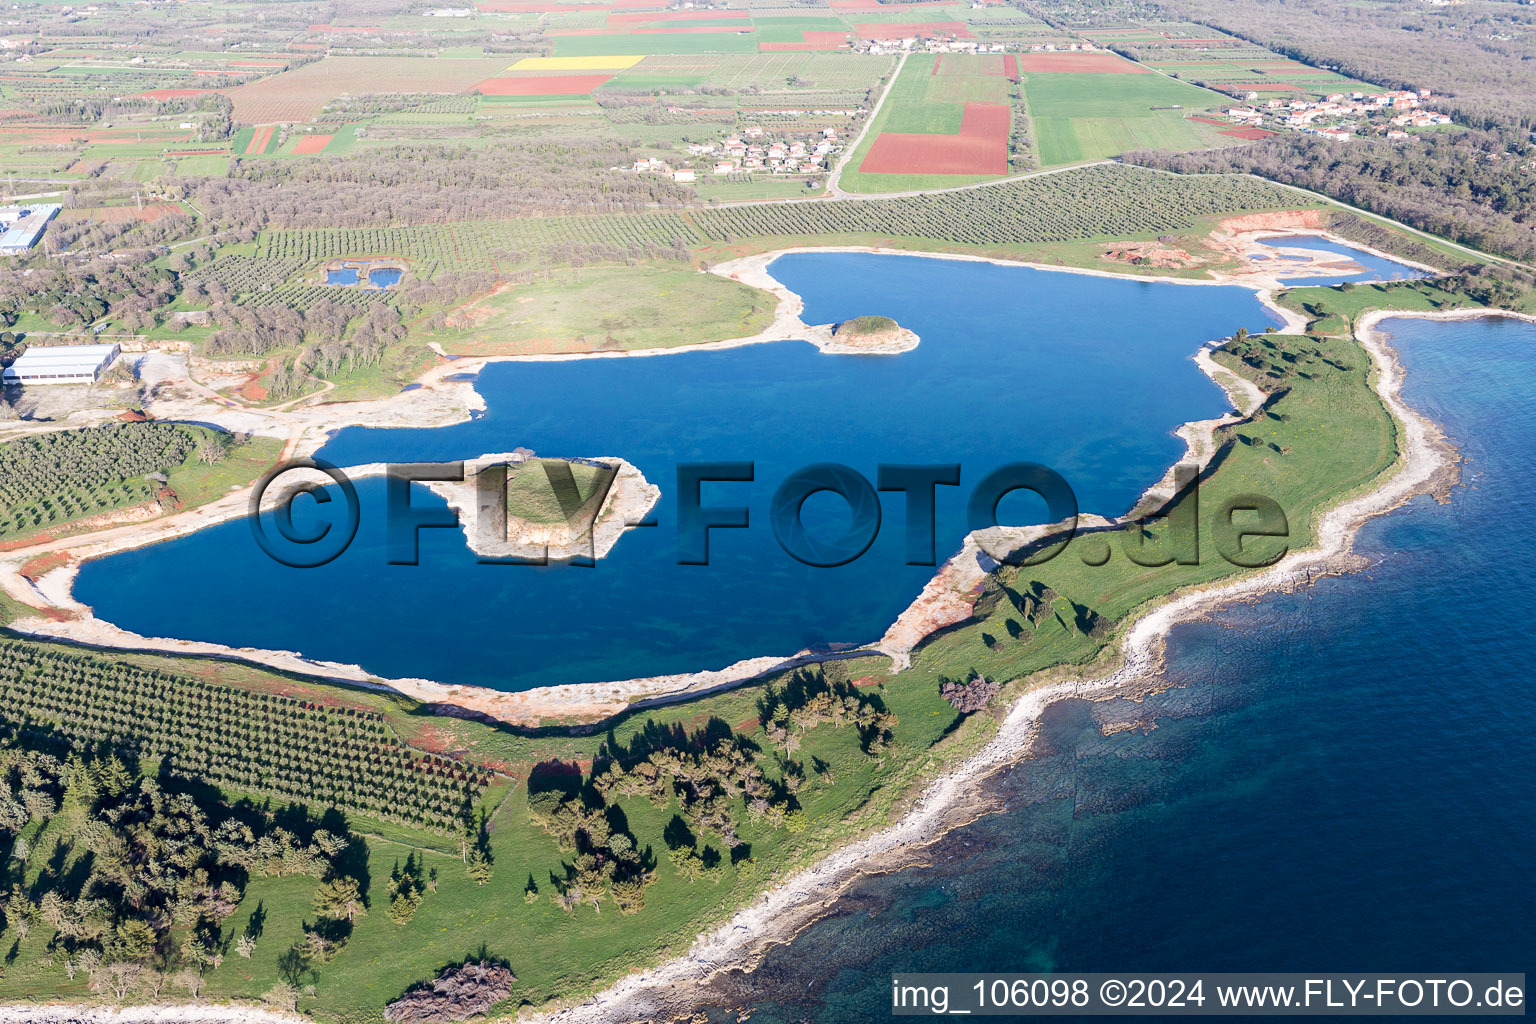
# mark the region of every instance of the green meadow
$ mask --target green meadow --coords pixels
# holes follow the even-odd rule
[[[1024,88],[1042,166],[1054,166],[1107,158],[1139,147],[1178,151],[1212,146],[1229,142],[1209,127],[1185,119],[1231,101],[1214,92],[1156,74],[1035,73],[1024,75]]]
[[[594,267],[551,271],[548,278],[524,285],[511,285],[452,314],[448,324],[412,336],[438,342],[452,354],[516,354],[540,352],[664,348],[753,335],[769,326],[776,302],[769,294],[723,277],[672,264],[652,263],[633,267]],[[679,329],[678,309],[687,309],[687,329]]]
[[[583,56],[728,53],[733,54],[754,54],[758,52],[758,39],[750,30],[737,33],[677,33],[615,34],[555,37],[553,55],[558,57]]]
[[[960,133],[965,101],[1008,103],[1008,80],[999,76],[934,74],[936,54],[915,54],[908,58],[868,132],[851,153],[845,155],[839,185],[851,192],[872,194],[954,186],[989,180],[989,175],[944,175],[864,173],[859,168],[881,132],[951,135]],[[943,59],[957,64],[970,58],[943,54]]]

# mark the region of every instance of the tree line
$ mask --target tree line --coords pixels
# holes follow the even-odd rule
[[[427,224],[477,220],[493,209],[499,219],[585,212],[641,211],[656,205],[680,206],[693,195],[663,177],[611,170],[634,160],[631,148],[612,139],[539,140],[514,147],[407,145],[334,159],[302,161],[236,161],[227,177],[178,184],[223,229],[252,232],[268,228],[328,228],[369,227],[385,224]]]
[[[1536,126],[1536,8],[1510,3],[1480,3],[1463,5],[1387,4],[1342,4],[1329,0],[1166,0],[1159,6],[1166,16],[1198,21],[1304,62],[1395,89],[1429,88],[1440,95],[1435,102],[1462,122],[1481,128],[1512,128],[1521,136]]]
[[[1317,191],[1469,246],[1523,260],[1536,258],[1536,177],[1528,165],[1530,153],[1512,154],[1499,134],[1467,131],[1424,135],[1408,145],[1362,137],[1338,143],[1303,133],[1280,135],[1246,146],[1183,154],[1139,150],[1124,155],[1128,163],[1184,173],[1248,173]]]
[[[326,880],[321,888],[357,884],[341,873],[362,846],[341,824],[326,828],[299,812],[278,816],[247,804],[235,808],[203,802],[166,784],[151,765],[134,766],[110,753],[98,756],[72,751],[63,757],[19,746],[14,732],[0,732],[0,842],[9,848],[0,869],[0,928],[19,945],[40,929],[49,935],[35,954],[43,966],[60,967],[71,980],[82,973],[92,991],[121,1001],[133,996],[155,997],[172,985],[196,999],[205,975],[231,955],[250,959],[262,937],[263,921],[253,914],[239,931],[229,926],[251,877],[303,875]]]

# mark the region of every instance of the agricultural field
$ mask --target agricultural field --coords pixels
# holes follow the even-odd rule
[[[646,56],[612,81],[612,88],[655,88],[678,87],[747,91],[739,100],[744,103],[759,93],[797,93],[810,90],[864,94],[874,87],[894,65],[894,57],[828,53],[785,53],[754,56],[666,55]],[[805,86],[789,86],[791,80],[810,82]]]
[[[862,199],[838,203],[755,205],[698,211],[692,215],[693,224],[722,250],[736,252],[806,243],[811,239],[866,244],[908,239],[945,248],[1009,255],[1039,251],[1063,243],[1112,238],[1144,238],[1170,232],[1187,231],[1210,218],[1235,211],[1296,208],[1298,197],[1257,179],[1226,176],[1170,176],[1131,167],[1104,164],[1011,181],[991,187],[925,196]]]
[[[588,250],[675,254],[733,244],[748,238],[782,242],[817,237],[905,237],[955,245],[1016,246],[1105,237],[1133,237],[1186,228],[1207,215],[1298,206],[1297,196],[1260,181],[1240,177],[1172,176],[1135,167],[1096,166],[1010,182],[992,188],[938,195],[825,203],[702,208],[691,211],[353,229],[269,230],[259,235],[252,255],[226,255],[194,272],[196,277],[222,280],[230,290],[246,294],[286,281],[327,259],[394,256],[411,262],[414,276],[430,276],[439,269],[526,269],[568,262],[572,256]]]
[[[414,979],[426,978],[479,946],[512,959],[519,1001],[539,1005],[646,962],[656,945],[689,935],[768,884],[773,872],[811,858],[821,836],[852,833],[887,813],[918,755],[940,744],[947,755],[972,748],[987,729],[961,721],[928,686],[884,693],[878,686],[850,687],[849,679],[878,667],[869,659],[693,703],[684,708],[625,716],[604,734],[584,736],[556,727],[537,738],[475,722],[433,716],[416,703],[218,663],[128,655],[120,659],[68,654],[48,645],[0,645],[0,684],[26,679],[25,703],[6,703],[5,726],[33,708],[40,721],[63,720],[74,729],[109,730],[134,744],[206,757],[203,720],[240,721],[262,749],[230,774],[260,779],[263,768],[276,780],[307,772],[344,792],[358,761],[345,762],[340,738],[381,749],[367,760],[368,770],[391,769],[369,798],[402,811],[331,814],[326,827],[358,839],[338,876],[355,878],[368,905],[321,960],[302,941],[314,914],[321,873],[254,871],[220,934],[256,936],[252,948],[203,967],[204,998],[260,1000],[289,979],[299,1007],[330,1020],[377,1020],[380,1008]],[[772,756],[718,760],[712,749],[725,733],[704,723],[733,724],[728,745],[771,752],[790,726],[800,732],[801,757],[825,766],[822,776],[807,777],[789,814],[781,797],[768,814],[754,816],[656,792],[609,789],[609,784],[639,766],[636,782],[654,765],[719,772],[778,780]],[[612,764],[605,791],[615,832],[648,854],[649,870],[641,888],[587,885],[596,903],[560,904],[579,862],[549,821],[575,782],[562,760]],[[402,813],[418,804],[407,765],[422,764],[418,786],[490,779],[477,809],[490,813],[478,834],[445,836]],[[85,971],[73,982],[39,956],[55,929],[39,926],[18,944],[13,965],[0,980],[0,997],[14,999],[45,986],[65,997],[89,997]],[[63,706],[56,693],[122,693],[127,685],[139,694],[168,693],[134,719],[115,706]],[[261,798],[265,791],[238,778],[213,791],[229,800]],[[401,870],[418,873],[413,907],[394,907]],[[272,806],[303,839],[314,829],[295,826],[292,805],[279,800]],[[715,830],[720,810],[728,811],[727,842]],[[439,744],[464,753],[454,758],[433,752]]]
[[[587,249],[612,250],[643,257],[661,249],[686,249],[701,240],[697,230],[679,213],[648,213],[640,214],[526,219],[519,221],[478,221],[433,225],[346,229],[278,230],[263,232],[257,242],[254,265],[242,260],[236,273],[255,275],[257,264],[280,260],[283,268],[313,267],[323,260],[345,257],[391,256],[450,269],[491,269],[567,263]],[[268,278],[248,277],[251,291],[273,282]],[[284,269],[284,280],[293,270]]]
[[[918,54],[908,57],[866,136],[848,158],[839,184],[853,192],[886,192],[969,183],[1008,174],[1010,132],[1015,84],[1010,78],[1004,55]]]
[[[84,430],[56,432],[12,441],[0,447],[0,507],[6,511],[0,522],[0,544],[17,542],[43,534],[56,535],[81,520],[138,507],[149,517],[206,502],[226,491],[231,483],[244,483],[262,473],[276,456],[277,445],[266,438],[236,443],[229,437],[203,427],[152,423],[118,423]]]
[[[1252,93],[1260,100],[1317,99],[1334,92],[1360,92],[1371,95],[1382,88],[1296,61],[1265,48],[1204,25],[1170,22],[1138,27],[1085,29],[1082,34],[1102,45],[1130,55],[1161,73],[1226,93],[1229,98],[1245,99]]]
[[[342,94],[415,92],[434,93],[464,93],[508,67],[505,58],[413,58],[334,56],[232,89],[227,93],[234,105],[233,120],[247,124],[265,125],[283,122],[306,122],[312,120],[328,102]]]
[[[463,819],[466,805],[481,799],[494,780],[486,770],[468,771],[448,759],[426,756],[400,743],[380,715],[351,713],[288,697],[253,693],[121,666],[103,673],[94,659],[48,656],[38,650],[0,641],[0,689],[10,722],[19,722],[19,731],[91,743],[113,736],[131,737],[122,751],[137,759],[162,759],[168,775],[186,780],[205,780],[238,791],[296,801],[319,799],[352,813],[451,835]],[[166,698],[177,696],[174,712]]]
[[[1232,140],[1219,134],[1215,125],[1191,119],[1229,102],[1219,94],[1157,74],[1114,54],[1026,54],[1017,60],[1043,167],[1101,159],[1139,148],[1179,151],[1229,144]]]

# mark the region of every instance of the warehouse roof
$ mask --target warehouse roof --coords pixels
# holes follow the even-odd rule
[[[5,372],[6,378],[18,378],[32,375],[49,374],[91,374],[113,357],[119,351],[116,344],[97,344],[73,346],[31,346]]]

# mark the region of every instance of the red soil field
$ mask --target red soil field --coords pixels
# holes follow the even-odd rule
[[[1032,53],[1018,55],[1016,64],[1019,71],[1031,73],[1152,73],[1148,68],[1111,54],[1103,53]]]
[[[983,54],[971,55],[967,61],[946,61],[943,54],[936,57],[931,75],[967,77],[982,76],[1003,76],[1007,71],[1008,66],[1004,56],[996,54]]]
[[[1013,82],[1019,82],[1019,71],[1016,55],[1006,55],[1003,60],[1004,70],[1004,74]]]
[[[299,141],[291,151],[295,154],[317,154],[323,151],[333,138],[333,134],[324,134],[322,135],[309,135]]]
[[[244,155],[261,154],[269,143],[275,127],[271,125],[264,125],[255,130],[249,143],[244,151]]]
[[[329,56],[305,66],[240,85],[226,91],[234,104],[234,119],[242,124],[310,121],[327,101],[341,94],[407,92],[463,93],[475,87],[476,83],[503,72],[510,61],[508,57],[478,58],[437,58],[433,59],[347,56]]]
[[[802,42],[760,42],[759,47],[760,52],[793,52],[800,51],[833,50],[847,47],[847,34],[840,32],[802,30]]]
[[[1220,131],[1219,134],[1252,141],[1268,138],[1278,133],[1260,128],[1249,127],[1229,129]]]
[[[163,88],[145,91],[139,94],[142,98],[157,100],[165,100],[198,96],[215,90],[205,89],[187,89]]]
[[[958,38],[975,38],[964,22],[948,21],[944,22],[881,23],[861,23],[854,26],[859,37],[866,39],[899,39],[911,36],[924,37],[943,35],[952,35]]]
[[[73,560],[73,556],[67,551],[55,551],[34,558],[25,563],[19,571],[20,575],[34,581],[52,570],[68,564]]]
[[[1195,115],[1184,118],[1189,121],[1213,125],[1219,125],[1226,126],[1228,122],[1212,118]]]
[[[988,175],[1006,173],[1008,165],[1008,140],[1010,109],[1007,104],[965,103],[960,134],[956,135],[917,133],[880,133],[858,169],[863,173]]]
[[[477,87],[484,96],[533,96],[585,94],[600,86],[613,77],[612,72],[587,75],[554,75],[520,78],[494,78],[483,81]]]

